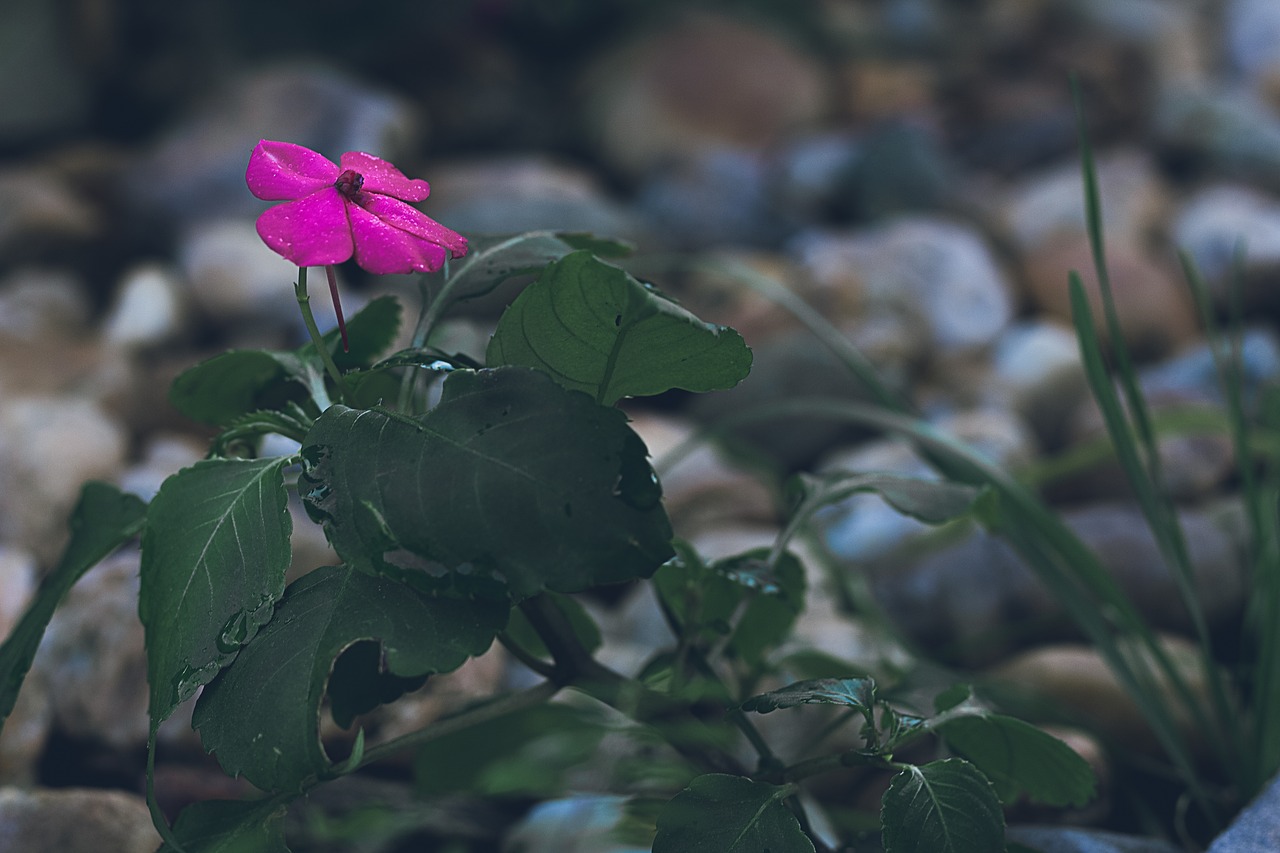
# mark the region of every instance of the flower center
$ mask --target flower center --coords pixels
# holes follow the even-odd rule
[[[347,169],[339,175],[334,185],[337,190],[343,195],[349,198],[354,197],[362,188],[364,181],[363,175],[351,169]]]

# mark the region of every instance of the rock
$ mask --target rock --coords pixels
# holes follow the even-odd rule
[[[142,797],[120,791],[91,789],[70,789],[26,791],[8,787],[0,790],[0,849],[28,853],[152,853],[162,844]]]
[[[184,284],[175,271],[158,264],[147,263],[128,270],[122,278],[113,302],[103,322],[102,334],[107,343],[129,349],[144,348],[174,340],[184,327],[187,301]]]
[[[316,150],[335,162],[344,151],[365,151],[397,164],[409,177],[419,177],[413,164],[401,158],[418,149],[422,119],[412,105],[384,91],[360,83],[331,67],[297,64],[270,67],[228,82],[211,100],[200,105],[140,159],[124,186],[133,203],[163,219],[165,225],[187,226],[200,220],[256,216],[266,205],[249,194],[244,176],[252,146],[262,137],[291,142]]]
[[[206,222],[192,229],[180,242],[178,256],[189,298],[198,309],[212,320],[221,324],[263,324],[272,329],[292,328],[298,311],[293,284],[298,275],[298,267],[276,254],[263,243],[250,219],[227,219],[214,222]],[[312,294],[322,294],[325,288],[323,274],[308,283]]]
[[[1263,790],[1236,818],[1228,829],[1218,836],[1209,847],[1208,853],[1270,853],[1280,848],[1280,777],[1275,777]]]
[[[1137,246],[1118,240],[1107,239],[1106,250],[1109,274],[1117,314],[1128,345],[1137,358],[1152,358],[1168,354],[1196,338],[1196,322],[1193,307],[1185,286],[1170,271]],[[1095,325],[1101,338],[1106,341],[1107,334],[1091,250],[1087,238],[1078,237],[1052,241],[1028,253],[1025,259],[1027,279],[1032,300],[1040,310],[1066,323],[1072,322],[1067,274],[1073,270],[1079,273],[1091,306]]]
[[[850,179],[860,154],[860,139],[849,132],[830,131],[803,135],[787,141],[772,156],[772,195],[779,209],[791,224],[822,221],[843,204],[849,190]]]
[[[929,114],[936,108],[935,94],[938,90],[938,72],[935,66],[917,59],[898,57],[864,56],[852,59],[843,66],[841,75],[845,97],[845,109],[850,119],[860,123],[871,123],[902,120]]]
[[[977,530],[920,558],[901,554],[874,567],[873,592],[889,616],[907,636],[949,658],[973,662],[989,661],[1025,644],[1079,636],[1065,611],[1011,546],[990,534]],[[1139,509],[1128,504],[1100,504],[1062,512],[1062,519],[1092,552],[1138,609],[1156,628],[1190,634],[1192,624],[1173,578]],[[1187,510],[1178,515],[1188,546],[1198,603],[1209,625],[1223,625],[1239,617],[1244,602],[1244,574],[1232,537],[1203,513]]]
[[[1041,647],[1021,654],[987,671],[984,677],[1006,689],[1046,702],[1079,720],[1104,738],[1150,754],[1159,754],[1161,749],[1136,703],[1110,669],[1097,649],[1091,646],[1064,644]],[[1208,688],[1196,645],[1180,638],[1164,636],[1158,639],[1193,695],[1202,703],[1208,700]],[[1157,677],[1166,701],[1185,742],[1207,751],[1205,742],[1164,677]]]
[[[688,539],[697,532],[721,525],[746,522],[768,523],[776,521],[777,513],[772,494],[760,478],[730,464],[721,450],[709,441],[699,440],[695,428],[689,423],[656,415],[638,413],[631,416],[631,427],[645,443],[661,478],[665,507],[677,536]],[[689,442],[695,442],[688,453],[669,466],[664,461],[675,449],[686,447]]]
[[[1047,826],[1014,825],[1007,827],[1005,835],[1006,841],[1025,845],[1040,853],[1178,853],[1182,849],[1160,839],[1123,834],[1097,829],[1061,826]]]
[[[637,216],[609,197],[594,176],[582,169],[549,160],[543,155],[529,154],[479,160],[443,162],[433,167],[429,176],[432,194],[423,207],[430,216],[462,233],[480,235],[514,234],[534,230],[586,231],[600,236],[634,240],[645,240],[645,229]]]
[[[0,283],[0,333],[13,339],[70,338],[83,334],[89,318],[89,298],[79,278],[70,272],[55,269],[21,268],[10,273]]]
[[[768,164],[760,155],[731,148],[709,148],[695,152],[656,172],[643,185],[636,200],[638,208],[646,217],[658,243],[670,249],[691,250],[730,246],[770,246],[782,241],[787,231],[777,214],[769,192],[770,172]]]
[[[759,153],[780,142],[787,133],[818,122],[826,102],[826,80],[814,60],[791,47],[774,33],[729,18],[702,14],[688,15],[666,30],[644,37],[628,47],[613,52],[589,75],[587,120],[607,162],[622,171],[636,177],[665,162],[678,161],[707,150],[730,148]]]
[[[523,853],[645,853],[645,849],[620,843],[616,839],[620,826],[627,818],[627,800],[621,796],[581,795],[570,798],[544,801],[534,806],[512,829],[506,837],[506,845]]]
[[[71,737],[122,750],[134,750],[146,743],[149,729],[147,671],[143,629],[137,615],[139,586],[137,551],[121,551],[94,567],[74,586],[52,618],[40,646],[28,679],[37,679],[48,689],[56,728]]]
[[[6,93],[4,110],[0,111],[0,146],[9,147],[75,128],[87,122],[91,113],[91,86],[66,26],[68,16],[41,0],[10,0],[0,11],[0,53],[6,59],[0,66],[0,90]]]
[[[1190,398],[1208,401],[1218,405],[1224,404],[1226,400],[1209,343],[1202,343],[1158,364],[1146,368],[1139,373],[1140,387],[1148,394],[1179,394]],[[1255,407],[1263,390],[1280,378],[1280,337],[1271,326],[1253,326],[1243,330],[1240,342],[1242,394],[1247,411]]]
[[[88,400],[62,397],[13,397],[0,403],[0,541],[30,550],[43,565],[52,565],[67,537],[65,523],[86,479],[113,479],[123,465],[127,439],[119,425],[96,404]]]
[[[1263,305],[1274,308],[1278,301],[1271,293],[1270,283],[1280,268],[1280,203],[1272,196],[1247,187],[1230,184],[1216,184],[1197,193],[1181,207],[1171,226],[1171,239],[1182,250],[1187,252],[1218,303],[1227,303],[1236,254],[1240,251],[1243,292],[1246,303],[1252,306]]]
[[[1241,88],[1217,85],[1168,89],[1157,98],[1152,121],[1154,134],[1168,157],[1184,165],[1184,171],[1192,169],[1214,176],[1244,180],[1272,190],[1280,189],[1280,116],[1256,94]]]
[[[858,157],[853,163],[846,179],[847,190],[835,209],[836,215],[856,221],[876,222],[897,216],[946,209],[955,196],[954,188],[958,182],[955,168],[936,133],[908,121],[892,121],[876,128],[862,140]]]
[[[1204,82],[1212,72],[1217,52],[1207,48],[1209,41],[1204,35],[1204,15],[1191,3],[1166,3],[1161,0],[1084,0],[1072,5],[1072,12],[1088,20],[1101,37],[1139,46],[1149,70],[1151,84],[1162,87],[1172,84],[1186,85]]]
[[[47,686],[38,679],[25,678],[0,734],[0,785],[31,786],[38,780],[40,764],[48,742],[53,716]],[[0,839],[4,828],[0,823]],[[1,843],[0,849],[6,849]]]
[[[1057,448],[1065,438],[1065,424],[1087,393],[1087,385],[1075,334],[1061,323],[1051,320],[1030,320],[1007,327],[993,346],[989,384],[994,392],[1033,429],[1042,447]]]
[[[1010,189],[1000,209],[1003,222],[1014,242],[1024,252],[1032,252],[1059,241],[1080,239],[1087,236],[1084,188],[1081,167],[1076,159],[1021,179]],[[1114,240],[1140,246],[1155,232],[1160,231],[1169,202],[1167,193],[1149,155],[1135,149],[1120,149],[1097,156],[1096,163],[1103,227],[1109,243]]]
[[[868,315],[897,315],[922,325],[934,350],[949,354],[990,344],[1012,317],[1013,307],[1009,284],[981,235],[964,225],[941,219],[911,216],[874,229],[838,234],[806,233],[793,242],[793,251],[820,281],[825,270],[837,266],[856,271],[861,284],[865,310]]]
[[[184,468],[191,466],[205,457],[205,450],[202,444],[188,436],[172,433],[159,433],[148,438],[140,460],[121,473],[118,484],[123,491],[136,495],[149,503],[153,499],[163,483],[169,476]]]
[[[23,551],[0,544],[0,639],[8,637],[27,607],[35,592],[38,580],[37,563],[32,555]]]
[[[1228,57],[1232,66],[1248,80],[1256,82],[1280,68],[1280,9],[1266,0],[1228,0],[1223,11],[1224,34]]]
[[[43,166],[23,166],[0,170],[0,254],[9,263],[45,261],[55,254],[64,253],[67,246],[80,246],[99,234],[102,224],[97,211],[74,191],[53,169]]]

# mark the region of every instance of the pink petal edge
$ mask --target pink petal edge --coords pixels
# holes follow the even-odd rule
[[[363,189],[368,192],[379,193],[406,201],[422,201],[428,197],[430,190],[429,185],[425,180],[407,178],[399,169],[389,162],[363,152],[347,152],[340,157],[341,169],[353,169],[365,178]]]
[[[355,260],[360,267],[373,274],[405,274],[413,272],[434,272],[443,266],[447,253],[446,248],[436,243],[395,227],[356,205],[351,205],[348,210],[355,247]]]
[[[357,200],[357,205],[379,219],[400,230],[448,249],[453,258],[465,256],[468,246],[465,236],[440,224],[410,205],[391,197],[363,192]]]
[[[256,197],[266,200],[289,200],[298,199],[335,182],[340,172],[338,166],[316,152],[296,144],[261,139],[252,152],[246,172],[246,182],[250,190]]]

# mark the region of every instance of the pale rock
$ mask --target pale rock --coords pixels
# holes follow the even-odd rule
[[[0,789],[0,850],[29,853],[152,853],[161,846],[161,840],[153,824],[145,801],[142,797],[121,791],[94,789],[39,789],[30,791],[7,787]]]
[[[52,247],[81,243],[97,234],[101,226],[99,214],[50,168],[25,166],[0,169],[0,254],[13,262]]]
[[[1179,853],[1183,849],[1161,839],[1145,836],[1124,834],[1100,829],[1065,826],[1009,825],[1005,835],[1007,841],[1024,845],[1040,853]]]
[[[182,469],[191,466],[205,457],[204,447],[190,436],[173,433],[160,433],[149,438],[142,454],[142,458],[121,473],[117,483],[123,491],[136,495],[146,501],[151,501],[167,478]]]
[[[933,349],[945,354],[989,345],[1013,317],[1012,295],[1007,279],[982,236],[966,225],[942,219],[918,216],[906,217],[877,228],[841,234],[806,233],[793,242],[792,249],[819,281],[828,280],[839,269],[858,270],[866,313],[900,315],[923,325]]]
[[[1002,208],[1005,226],[1016,244],[1026,253],[1065,239],[1086,237],[1086,213],[1082,172],[1078,162],[1073,161],[1021,179],[1009,192]],[[1168,196],[1149,154],[1132,149],[1120,149],[1098,157],[1096,164],[1104,233],[1109,238],[1139,245],[1160,228],[1168,205]]]
[[[18,785],[26,787],[35,783],[39,774],[39,765],[46,748],[53,721],[53,712],[47,686],[41,680],[28,677],[23,682],[13,707],[0,732],[0,785]],[[0,843],[0,850],[6,849]]]
[[[617,168],[638,176],[657,166],[715,148],[730,148],[760,152],[780,142],[788,132],[817,123],[825,107],[827,82],[818,64],[774,33],[726,17],[690,14],[666,30],[643,37],[624,49],[612,52],[589,76],[588,119],[606,159]]]
[[[1166,355],[1194,340],[1197,334],[1195,313],[1186,286],[1169,267],[1157,260],[1146,250],[1120,239],[1107,239],[1106,251],[1109,278],[1121,329],[1130,348],[1138,358],[1150,358]],[[1085,236],[1050,241],[1028,253],[1025,259],[1027,279],[1032,300],[1042,312],[1065,323],[1072,321],[1068,283],[1069,271],[1079,272],[1099,337],[1106,341],[1108,337],[1091,248]]]
[[[69,338],[83,334],[89,318],[89,300],[83,284],[76,275],[65,270],[33,268],[21,268],[10,273],[0,283],[0,334],[14,339]]]
[[[1063,424],[1087,393],[1087,384],[1076,338],[1070,329],[1058,321],[1036,319],[1018,323],[1007,328],[994,345],[991,356],[990,383],[994,392],[1003,397],[1009,407],[1021,416],[1035,432],[1042,446],[1056,446],[1063,439]]]
[[[147,669],[143,627],[138,617],[139,553],[128,549],[111,556],[87,572],[71,590],[49,623],[28,678],[40,680],[49,693],[56,728],[73,737],[93,741],[118,749],[135,749],[146,743],[149,731]]]
[[[1273,196],[1249,187],[1233,184],[1215,184],[1196,193],[1180,208],[1171,225],[1171,240],[1182,250],[1186,252],[1218,300],[1225,300],[1236,256],[1239,251],[1246,294],[1254,299],[1270,290],[1269,286],[1280,265],[1280,202]]]
[[[709,148],[690,153],[674,163],[654,170],[637,195],[635,205],[646,217],[657,242],[669,249],[691,250],[732,246],[775,245],[787,231],[786,226],[776,211],[776,205],[770,193],[772,178],[770,164],[759,153],[731,148]]]
[[[1268,0],[1228,0],[1223,11],[1223,32],[1228,57],[1235,69],[1249,79],[1256,80],[1280,66],[1280,7]]]
[[[1208,853],[1270,853],[1280,847],[1280,775],[1273,778],[1254,799],[1235,819],[1229,828],[1218,836],[1209,847]]]
[[[107,343],[129,349],[143,348],[172,340],[181,332],[185,321],[185,288],[175,271],[157,263],[146,263],[128,270],[123,276],[112,304],[103,323],[102,335]]]
[[[1172,156],[1199,164],[1212,175],[1248,181],[1272,190],[1280,189],[1280,117],[1258,93],[1238,85],[1196,85],[1169,89],[1160,93],[1155,102],[1152,125],[1156,141]]]
[[[99,406],[90,400],[65,397],[14,397],[0,403],[0,540],[32,551],[43,565],[51,565],[67,538],[65,523],[86,479],[113,479],[123,466],[127,442],[123,429]]]
[[[38,566],[33,556],[21,550],[0,544],[0,638],[7,638],[31,600],[37,586],[38,574]]]
[[[179,262],[191,301],[213,320],[225,323],[252,317],[278,327],[290,325],[298,312],[293,284],[298,274],[298,267],[274,252],[263,243],[250,219],[228,219],[204,223],[192,229],[180,242]],[[313,293],[322,288],[312,286]],[[323,285],[322,278],[316,285]]]

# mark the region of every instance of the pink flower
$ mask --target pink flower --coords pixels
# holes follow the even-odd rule
[[[252,152],[245,177],[250,190],[259,199],[288,202],[266,210],[257,221],[257,232],[271,249],[301,267],[328,266],[354,258],[361,268],[376,274],[438,271],[449,255],[457,259],[467,253],[467,240],[406,203],[425,200],[430,186],[423,180],[410,180],[388,162],[360,151],[344,153],[338,166],[316,152],[292,143],[261,140]]]

